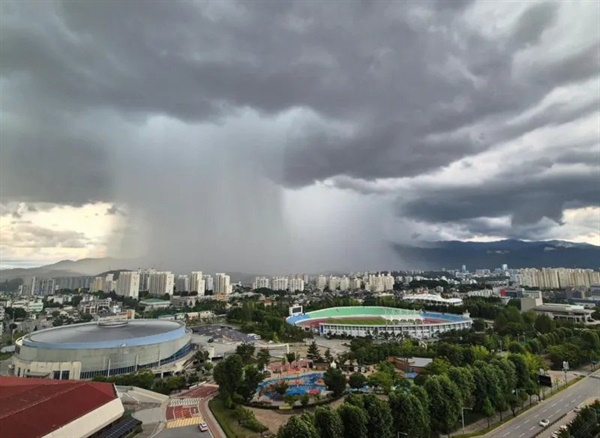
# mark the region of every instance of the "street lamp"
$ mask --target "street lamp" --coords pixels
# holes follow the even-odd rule
[[[462,426],[463,436],[465,433],[465,428],[464,411],[467,410],[473,410],[470,408],[466,408],[464,407],[462,408],[461,409]]]
[[[404,436],[408,436],[408,434],[403,432],[397,432],[397,438],[401,437],[400,436],[400,435]]]

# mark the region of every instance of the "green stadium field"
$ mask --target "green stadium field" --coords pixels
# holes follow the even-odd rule
[[[343,317],[341,318],[329,318],[321,320],[319,322],[331,324],[344,325],[344,324],[351,325],[386,325],[386,319],[379,317]]]

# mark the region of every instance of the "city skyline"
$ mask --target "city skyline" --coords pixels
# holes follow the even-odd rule
[[[373,269],[407,265],[410,261],[392,245],[442,240],[554,239],[600,244],[600,180],[598,56],[600,12],[593,2],[563,3],[440,2],[322,4],[282,2],[274,9],[269,2],[177,3],[154,2],[139,10],[129,3],[75,2],[2,2],[2,147],[0,151],[0,250],[4,266],[106,256],[176,264],[197,258],[198,265],[215,272],[219,266],[245,272],[317,271],[322,265],[331,270]]]

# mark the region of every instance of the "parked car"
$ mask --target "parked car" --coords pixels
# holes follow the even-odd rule
[[[198,428],[201,432],[205,432],[208,431],[208,426],[206,422],[202,422],[198,424]]]
[[[539,423],[540,426],[543,427],[547,427],[549,424],[550,423],[548,419],[542,419]]]

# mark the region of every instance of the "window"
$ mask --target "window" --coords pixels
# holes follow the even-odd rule
[[[70,376],[70,371],[66,370],[68,371],[62,371],[61,376],[61,380],[68,380]]]
[[[60,371],[54,371],[53,374],[53,379],[58,380],[60,379]]]

